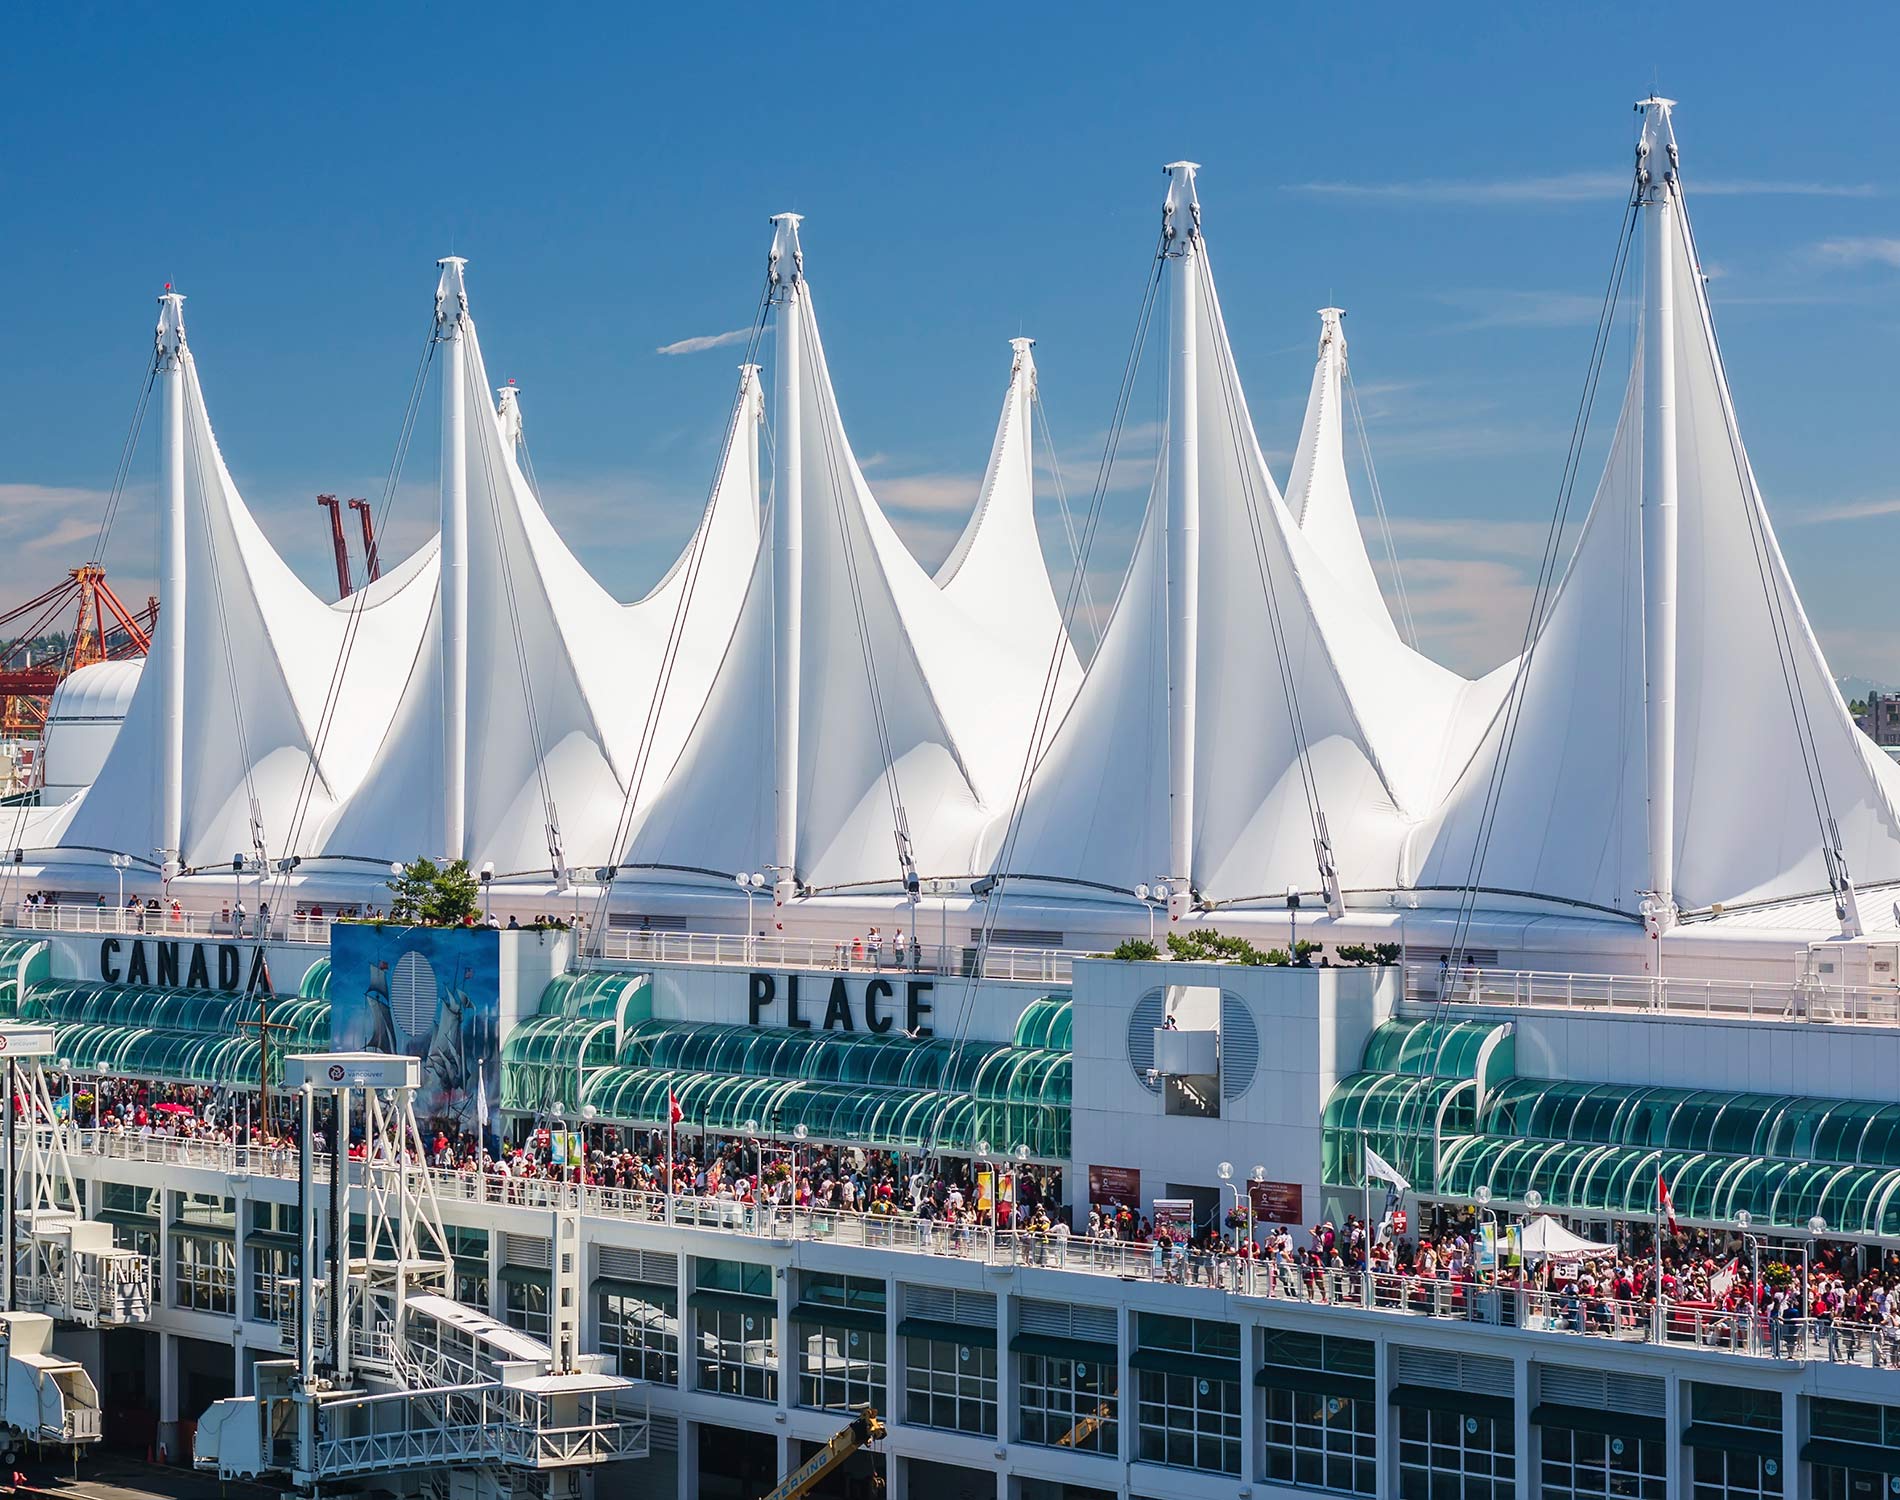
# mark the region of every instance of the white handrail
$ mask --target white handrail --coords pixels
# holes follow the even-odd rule
[[[1405,996],[1410,1002],[1479,1008],[1538,1008],[1629,1013],[1662,1013],[1760,1021],[1813,1021],[1874,1025],[1900,1025],[1900,986],[1825,984],[1816,978],[1781,982],[1501,969],[1471,966],[1449,969],[1430,963],[1408,963],[1405,968]]]

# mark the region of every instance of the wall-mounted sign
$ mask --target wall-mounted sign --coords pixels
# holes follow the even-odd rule
[[[1156,1198],[1153,1207],[1152,1221],[1157,1232],[1166,1229],[1178,1235],[1190,1235],[1194,1226],[1194,1202],[1190,1199],[1170,1199]]]
[[[1250,1181],[1249,1192],[1256,1223],[1297,1226],[1304,1222],[1302,1186],[1297,1183]]]
[[[933,981],[833,976],[827,981],[824,976],[753,972],[748,981],[748,1014],[750,1024],[846,1032],[888,1033],[902,1020],[902,1029],[910,1036],[925,1038],[935,1035],[931,1022]]]
[[[107,937],[99,944],[98,977],[107,984],[265,993],[273,992],[263,945],[194,941]]]
[[[1141,1203],[1141,1175],[1140,1170],[1120,1167],[1091,1165],[1088,1170],[1089,1203],[1093,1206],[1122,1205],[1138,1210]]]

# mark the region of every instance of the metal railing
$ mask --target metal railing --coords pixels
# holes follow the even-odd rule
[[[861,1213],[682,1195],[671,1200],[659,1193],[496,1174],[414,1169],[419,1182],[428,1174],[439,1200],[541,1211],[572,1205],[579,1190],[586,1215],[787,1243],[803,1242],[896,1251],[1006,1266],[1155,1281],[1311,1305],[1353,1307],[1391,1315],[1488,1324],[1533,1332],[1707,1348],[1740,1355],[1900,1368],[1900,1329],[1834,1320],[1771,1319],[1758,1311],[1733,1312],[1686,1303],[1619,1302],[1498,1282],[1466,1281],[1399,1273],[1374,1273],[1369,1288],[1362,1273],[1198,1251],[1164,1253],[1157,1244],[946,1223],[905,1213]],[[223,1172],[241,1171],[240,1150],[226,1143],[105,1134],[93,1137],[94,1153],[117,1159],[198,1165]],[[252,1172],[295,1179],[296,1163],[289,1153],[252,1152]],[[326,1163],[316,1177],[329,1180]]]
[[[537,1470],[600,1463],[645,1456],[649,1423],[584,1397],[580,1404],[591,1420],[559,1426],[548,1425],[554,1402],[537,1393],[490,1382],[473,1385],[390,1392],[326,1403],[324,1412],[331,1435],[318,1442],[316,1471],[324,1480],[424,1467],[496,1464]]]
[[[841,939],[706,933],[612,928],[595,936],[594,943],[603,958],[628,962],[660,962],[720,966],[900,974],[910,972],[969,977],[977,968],[977,946],[907,940],[901,950],[889,938],[876,947],[867,946],[861,936]],[[1074,958],[1088,955],[1066,950],[990,947],[976,977],[1037,983],[1066,984],[1072,981]]]
[[[1434,964],[1414,963],[1405,965],[1405,998],[1415,1003],[1503,1007],[1526,1007],[1631,1013],[1663,1013],[1761,1021],[1816,1021],[1878,1025],[1900,1024],[1900,988],[1825,984],[1817,979],[1779,982],[1477,968],[1446,969]]]
[[[168,905],[157,909],[94,904],[33,905],[23,900],[15,903],[9,915],[10,925],[21,931],[146,936],[164,938],[209,937],[264,939],[293,944],[328,945],[331,916],[313,917],[305,913],[272,914],[267,927],[254,912],[247,912],[241,923],[226,913],[182,909],[174,913]]]

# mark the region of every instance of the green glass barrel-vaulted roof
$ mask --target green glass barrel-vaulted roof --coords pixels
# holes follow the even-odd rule
[[[503,1106],[510,1111],[574,1116],[591,1106],[597,1120],[643,1128],[666,1123],[669,1093],[678,1101],[686,1128],[790,1134],[802,1123],[811,1139],[898,1148],[970,1151],[985,1139],[999,1155],[1024,1144],[1036,1160],[1061,1160],[1068,1156],[1072,1084],[1071,1011],[1067,995],[1038,998],[1021,1013],[1012,1044],[657,1019],[641,1015],[648,991],[613,993],[588,981],[624,981],[627,976],[576,976],[549,986],[538,1015],[514,1028],[503,1043]]]
[[[52,1023],[59,1053],[75,1070],[182,1083],[255,1087],[259,1081],[260,1051],[256,1028],[260,1008],[259,997],[221,991],[107,985],[93,982],[59,980],[31,983],[18,1008],[19,1019]],[[331,1040],[328,999],[298,994],[270,996],[265,1007],[273,1032],[269,1050],[271,1082],[281,1081],[281,1059],[290,1053],[327,1050]]]
[[[1377,1027],[1364,1052],[1365,1071],[1342,1080],[1327,1100],[1323,1120],[1323,1178],[1330,1185],[1356,1188],[1364,1183],[1364,1144],[1392,1161],[1427,1197],[1470,1202],[1483,1188],[1500,1208],[1523,1207],[1534,1191],[1543,1206],[1558,1212],[1648,1218],[1658,1209],[1658,1175],[1667,1180],[1679,1220],[1729,1227],[1743,1210],[1764,1231],[1806,1234],[1817,1215],[1834,1235],[1865,1238],[1900,1237],[1900,1104],[1833,1098],[1496,1076],[1502,1049],[1477,1034],[1491,1023],[1393,1021]]]

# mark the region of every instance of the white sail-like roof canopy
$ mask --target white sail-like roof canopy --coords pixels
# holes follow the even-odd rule
[[[1322,323],[1319,347],[1307,406],[1285,499],[1303,535],[1345,591],[1365,610],[1368,618],[1398,633],[1374,571],[1352,497],[1345,461],[1345,424],[1343,379],[1347,360],[1342,309],[1330,307],[1319,310]]]
[[[257,836],[272,857],[308,848],[368,775],[374,746],[399,702],[403,664],[414,654],[434,589],[430,558],[414,559],[369,594],[333,605],[315,596],[278,556],[245,506],[213,435],[195,359],[185,341],[181,308],[168,297],[159,330],[161,362],[176,358],[159,378],[177,381],[183,485],[184,586],[165,588],[160,613],[182,618],[182,711],[186,732],[178,857],[185,867],[228,866],[234,855],[252,857],[254,799]],[[157,629],[123,725],[102,769],[59,841],[70,850],[117,851],[148,861],[165,848],[161,695],[169,671],[171,629]],[[352,671],[335,674],[346,636],[353,633]]]
[[[1052,724],[1068,704],[1081,675],[1052,586],[1035,519],[1032,409],[1038,377],[1029,337],[1011,339],[1013,355],[1009,384],[977,505],[935,579],[947,596],[972,615],[990,621],[1002,635],[1017,641],[1026,658],[1049,663],[1060,646],[1059,683]]]
[[[1611,450],[1585,527],[1516,690],[1444,806],[1419,833],[1421,886],[1515,892],[1637,914],[1646,892],[1685,910],[1781,900],[1830,890],[1827,820],[1835,822],[1846,867],[1859,882],[1900,880],[1900,770],[1851,723],[1797,596],[1741,441],[1675,166],[1675,144],[1666,101],[1649,101],[1644,138],[1645,345],[1665,314],[1674,324],[1666,361],[1638,350]],[[1646,538],[1671,496],[1677,513],[1674,569]],[[1647,813],[1656,803],[1671,809],[1667,849],[1652,848]],[[1646,657],[1665,618],[1673,619],[1675,649],[1654,668]],[[1667,723],[1675,751],[1652,761],[1652,713]],[[1666,689],[1645,702],[1649,679],[1674,679],[1673,704]]]
[[[1314,804],[1329,826],[1333,855],[1344,887],[1387,889],[1400,882],[1399,847],[1409,823],[1427,813],[1489,711],[1485,691],[1412,652],[1347,589],[1298,527],[1266,469],[1235,368],[1199,225],[1190,164],[1180,164],[1171,194],[1171,373],[1167,453],[1113,616],[1072,708],[1038,767],[1013,852],[993,833],[995,853],[1013,875],[1126,889],[1158,878],[1185,882],[1206,902],[1237,901],[1317,888]],[[1169,664],[1183,630],[1191,641],[1188,693]],[[1196,518],[1176,535],[1177,487],[1192,485]],[[1191,775],[1172,765],[1176,743],[1191,745]],[[1171,826],[1183,804],[1191,807],[1190,830]],[[1186,702],[1194,706],[1188,725],[1174,721]]]
[[[516,459],[521,409],[513,394],[504,394],[500,413],[489,404],[487,374],[473,317],[461,317],[466,498],[467,739],[460,850],[474,865],[493,862],[497,876],[611,863],[662,673],[667,679],[638,775],[640,803],[657,791],[695,718],[730,634],[757,545],[757,371],[745,368],[714,493],[684,554],[646,598],[625,606],[602,588],[557,534]],[[339,820],[324,853],[384,862],[445,851],[449,838],[442,796],[446,717],[443,612],[439,604],[410,656],[401,706],[375,754],[373,775]],[[448,300],[465,306],[458,263],[443,272]],[[691,606],[680,610],[691,578]]]
[[[781,216],[773,254],[776,306],[776,462],[770,527],[759,548],[739,621],[702,716],[666,786],[638,827],[624,863],[650,872],[689,871],[720,876],[769,865],[783,883],[821,889],[896,881],[905,873],[896,835],[901,805],[918,871],[968,874],[991,810],[1007,805],[1020,779],[1058,628],[1053,605],[1021,591],[1042,566],[1018,459],[1026,412],[1006,416],[986,505],[941,588],[916,562],[873,497],[846,437],[821,343],[793,216]]]

